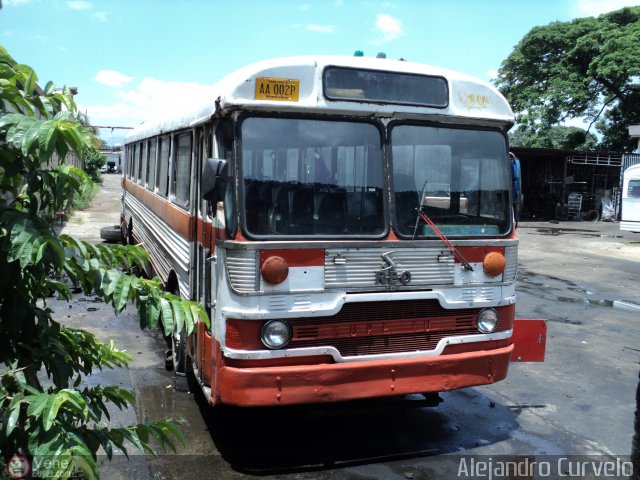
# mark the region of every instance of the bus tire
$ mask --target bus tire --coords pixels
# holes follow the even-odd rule
[[[186,364],[187,366],[186,338],[184,334],[171,333],[172,347],[173,372],[177,376],[185,376],[187,372]]]
[[[585,220],[595,222],[599,220],[600,218],[600,214],[598,210],[589,210],[585,215]]]
[[[102,239],[108,243],[120,243],[123,241],[123,237],[123,236],[119,225],[103,227],[100,230],[100,235],[101,239]]]
[[[130,220],[127,229],[126,241],[128,245],[134,245],[135,243],[133,236],[133,225],[132,220]]]

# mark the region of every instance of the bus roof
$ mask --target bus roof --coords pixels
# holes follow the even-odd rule
[[[133,130],[127,137],[128,142],[196,125],[209,120],[214,115],[241,108],[256,111],[273,111],[329,113],[348,115],[364,115],[395,118],[448,119],[460,119],[471,123],[491,124],[509,129],[514,123],[513,113],[507,101],[497,89],[488,83],[460,72],[418,63],[396,60],[346,56],[301,56],[268,60],[248,65],[231,73],[214,85],[212,98],[203,98],[201,105],[195,111],[185,111],[182,115],[161,119],[151,119]],[[389,100],[378,97],[374,99],[367,98],[360,89],[333,89],[331,95],[326,83],[325,70],[332,67],[336,70],[363,72],[362,79],[371,74],[390,77],[392,82],[400,77],[440,79],[440,84],[445,85],[446,102],[434,106]],[[377,77],[378,86],[384,90],[384,83]],[[274,94],[268,90],[275,86],[280,90]],[[267,89],[266,96],[262,90]]]
[[[623,173],[624,177],[631,178],[631,177],[636,178],[640,178],[640,164],[636,164],[629,166]]]

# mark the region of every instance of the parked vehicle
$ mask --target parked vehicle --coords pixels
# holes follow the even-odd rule
[[[622,206],[620,228],[622,230],[626,230],[640,233],[640,164],[636,164],[626,169],[623,175]]]
[[[224,78],[196,112],[142,124],[126,138],[121,230],[129,242],[143,245],[149,252],[148,274],[159,276],[169,291],[201,302],[210,311],[211,328],[200,322],[194,335],[175,334],[171,340],[173,369],[184,373],[190,364],[209,402],[248,406],[295,404],[417,393],[435,395],[441,391],[495,382],[505,378],[510,360],[542,360],[546,328],[543,321],[514,319],[518,242],[515,234],[512,175],[515,170],[508,154],[507,131],[515,122],[509,104],[493,86],[463,74],[410,62],[354,57],[296,57],[252,64]]]

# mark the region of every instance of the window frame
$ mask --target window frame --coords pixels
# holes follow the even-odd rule
[[[390,205],[388,199],[389,186],[388,181],[388,162],[386,156],[386,134],[384,126],[378,121],[365,118],[350,118],[332,115],[285,114],[281,112],[273,113],[255,113],[251,112],[240,116],[237,123],[237,132],[236,136],[238,144],[236,159],[236,171],[238,176],[237,199],[240,217],[240,227],[243,233],[249,238],[257,240],[290,239],[344,239],[348,240],[361,239],[373,240],[387,237],[390,231]],[[242,128],[244,121],[250,118],[256,118],[321,121],[335,123],[363,124],[373,126],[378,133],[380,153],[380,163],[382,206],[381,206],[383,218],[381,232],[372,234],[355,233],[349,234],[322,234],[318,233],[308,234],[256,234],[249,231],[247,225],[243,163],[244,161],[243,152]]]
[[[412,126],[434,128],[442,128],[450,130],[494,132],[500,134],[504,138],[505,152],[505,170],[507,178],[508,206],[505,219],[506,225],[505,233],[498,233],[494,235],[455,235],[447,234],[447,237],[458,239],[479,239],[500,238],[507,238],[512,234],[514,227],[513,209],[511,199],[512,195],[512,173],[509,164],[509,146],[508,137],[505,131],[497,127],[473,125],[448,124],[428,121],[394,120],[388,124],[386,133],[388,138],[388,156],[387,161],[389,165],[390,176],[389,193],[391,200],[389,211],[389,217],[391,220],[393,230],[397,237],[404,240],[413,238],[412,236],[401,233],[398,229],[396,207],[395,183],[393,173],[393,129],[399,126]],[[416,238],[416,240],[430,240],[439,236],[434,232],[433,236]]]
[[[158,137],[157,154],[157,166],[155,192],[162,197],[166,199],[170,198],[170,175],[172,164],[171,160],[172,146],[172,140],[170,135],[165,135]],[[162,145],[166,141],[167,146],[166,159],[166,173],[164,176],[166,182],[164,185],[164,189],[162,189],[161,178],[160,174],[163,160],[162,155],[164,155]]]
[[[157,141],[157,137],[153,137],[148,140],[147,145],[147,153],[148,157],[147,164],[146,186],[150,191],[155,192],[155,179],[157,172],[157,147],[158,143]],[[153,183],[152,180],[151,175],[153,175]],[[153,151],[153,159],[152,156],[152,149]]]
[[[424,107],[438,109],[446,109],[450,103],[450,92],[449,83],[445,77],[441,75],[433,75],[410,72],[405,72],[386,70],[379,70],[367,68],[361,68],[336,65],[326,65],[322,72],[322,85],[323,95],[327,100],[334,101],[339,101],[380,104],[383,105],[400,105],[418,107]],[[332,70],[340,70],[385,75],[435,79],[444,81],[444,103],[440,104],[432,103],[405,101],[397,101],[363,97],[335,96],[329,94],[330,89],[327,85],[327,74]]]
[[[193,160],[193,132],[189,130],[187,131],[177,132],[173,135],[172,144],[172,155],[173,161],[172,174],[170,178],[171,186],[171,202],[176,205],[186,210],[188,209],[191,203],[191,184]],[[186,184],[185,199],[178,197],[178,172],[181,165],[179,161],[180,147],[180,138],[189,138],[188,161],[188,169],[185,176],[187,180]]]

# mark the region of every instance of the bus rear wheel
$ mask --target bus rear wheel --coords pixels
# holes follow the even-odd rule
[[[182,376],[186,375],[187,354],[186,353],[186,338],[184,334],[176,333],[175,332],[171,334],[171,357],[173,370],[176,375]]]
[[[186,375],[187,355],[187,350],[186,346],[187,340],[186,332],[172,332],[167,335],[164,332],[164,325],[159,325],[162,330],[163,335],[167,348],[165,359],[165,368],[170,371],[174,371],[175,375],[182,376]],[[175,277],[171,277],[165,290],[174,295],[181,296],[177,285],[177,281]]]

